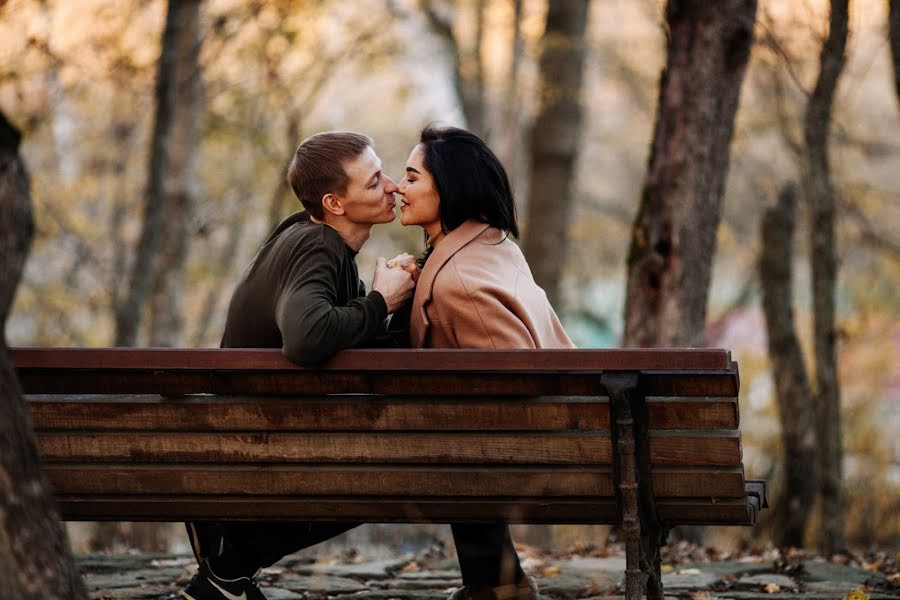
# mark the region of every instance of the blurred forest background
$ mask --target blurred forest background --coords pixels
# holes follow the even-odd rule
[[[218,346],[230,291],[275,222],[299,208],[283,177],[286,165],[299,141],[320,130],[356,130],[372,136],[387,173],[398,178],[421,128],[432,121],[468,127],[489,141],[511,173],[525,230],[520,243],[579,347],[638,345],[641,332],[628,332],[626,309],[639,205],[652,191],[647,181],[668,42],[677,32],[661,0],[620,0],[549,3],[545,0],[204,0],[167,3],[162,0],[13,0],[0,3],[0,110],[22,132],[21,154],[30,174],[36,233],[6,330],[10,346]],[[830,181],[834,203],[835,336],[843,453],[843,527],[850,546],[900,545],[900,86],[892,63],[888,0],[854,0],[845,18],[849,32],[824,138],[830,155],[827,177],[816,176],[808,103],[818,96],[822,44],[833,39],[835,3],[819,0],[760,0],[751,15],[752,47],[742,82],[727,161],[730,120],[719,124],[725,150],[721,220],[714,221],[708,295],[692,338],[672,336],[640,345],[705,345],[731,349],[741,368],[744,457],[748,476],[768,479],[776,504],[789,480],[782,455],[798,418],[807,408],[790,405],[772,368],[761,271],[764,250],[780,249],[771,260],[794,269],[786,284],[798,340],[794,370],[808,396],[822,385],[815,377],[817,349],[812,270],[810,184]],[[184,537],[175,524],[169,529],[111,526],[72,531],[76,550],[111,543],[159,550]],[[424,251],[422,232],[405,229],[398,222],[377,227],[358,258],[363,279],[369,281],[376,257]],[[788,502],[752,531],[710,531],[714,534],[786,542],[778,515],[799,509]],[[767,210],[797,230],[780,247],[761,233]],[[822,517],[809,506],[799,524],[801,543],[823,542]],[[586,533],[559,527],[520,536],[562,544]],[[707,291],[688,271],[683,285]],[[577,4],[584,15],[552,13]],[[554,93],[564,96],[553,114]]]

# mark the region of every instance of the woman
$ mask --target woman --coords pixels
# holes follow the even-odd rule
[[[413,300],[410,322],[411,345],[416,348],[574,348],[542,289],[535,282],[523,254],[508,235],[518,236],[515,203],[506,173],[500,161],[479,137],[463,129],[427,127],[408,159],[405,176],[400,184],[402,225],[419,225],[426,231],[428,248]]]
[[[399,186],[403,226],[420,226],[426,231],[428,247],[417,285],[410,316],[410,339],[413,348],[483,348],[488,349],[569,348],[573,346],[541,287],[537,286],[522,252],[508,235],[518,236],[515,205],[506,172],[497,157],[479,137],[463,129],[427,127],[407,161],[405,176]],[[537,600],[537,589],[522,571],[506,524],[452,525],[464,586],[452,595],[450,600]]]

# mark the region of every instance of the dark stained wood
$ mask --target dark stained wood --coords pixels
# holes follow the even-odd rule
[[[389,465],[352,465],[348,466],[294,465],[220,466],[210,465],[50,465],[44,467],[57,494],[178,494],[201,493],[211,495],[253,495],[264,489],[272,496],[297,495],[337,495],[377,497],[391,495],[456,496],[484,497],[497,496],[541,497],[612,495],[611,473],[604,467],[485,467],[481,465],[445,467],[437,466],[408,467]]]
[[[17,372],[25,394],[77,394],[81,393],[126,394],[156,393],[174,395],[207,393],[229,395],[241,394],[310,396],[332,394],[379,394],[413,396],[525,396],[550,395],[582,396],[606,394],[599,383],[600,373],[577,373],[529,371],[477,372],[464,373],[436,372],[413,373],[318,371],[212,371],[114,370],[19,368]],[[640,389],[645,396],[730,397],[737,396],[737,375],[733,370],[702,372],[641,372]]]
[[[509,523],[600,523],[615,524],[621,521],[612,498],[569,499],[565,498],[521,500],[516,498],[440,499],[419,497],[399,498],[359,499],[342,497],[322,498],[274,498],[270,496],[223,496],[217,497],[189,496],[174,498],[167,496],[82,496],[66,495],[59,498],[64,520],[127,520],[150,521],[213,520],[347,521],[419,523],[450,522],[496,521],[499,515]],[[750,525],[746,500],[661,499],[656,503],[661,517],[668,524],[727,525]]]
[[[697,434],[682,431],[652,432],[649,437],[650,460],[653,465],[741,466],[742,462],[742,452],[740,435],[737,431],[721,432],[705,432]]]
[[[727,398],[701,397],[695,398],[682,398],[648,397],[647,402],[650,429],[710,429],[714,430],[737,429],[739,425],[739,409],[737,397]]]
[[[45,464],[74,459],[85,462],[118,462],[189,463],[204,462],[221,464],[238,463],[414,463],[583,464],[610,464],[611,450],[609,437],[601,433],[375,433],[278,433],[274,432],[180,433],[65,433],[39,433],[38,443]],[[702,460],[704,456],[697,454],[695,458]]]
[[[748,499],[742,470],[737,401],[738,369],[724,350],[531,351],[347,351],[321,369],[305,369],[288,363],[277,350],[59,349],[17,349],[12,354],[28,400],[45,468],[67,519],[136,520],[230,519],[241,520],[334,520],[380,522],[496,521],[548,523],[620,523],[615,501],[608,397],[600,379],[604,372],[638,372],[639,392],[647,397],[651,475],[659,517],[668,524],[749,524],[761,504],[760,493]]]
[[[607,432],[482,433],[472,432],[446,433],[423,432],[405,433],[337,433],[309,432],[293,433],[245,431],[205,433],[191,432],[59,432],[38,434],[39,450],[45,463],[66,462],[114,463],[123,462],[166,463],[170,464],[203,462],[220,464],[243,463],[411,463],[584,464],[611,464],[611,444]],[[651,436],[651,462],[661,465],[688,465],[737,466],[741,464],[740,440],[736,433],[728,432],[721,435],[693,435],[681,431],[677,435]]]
[[[154,395],[84,396],[64,395],[28,396],[32,421],[37,431],[72,430],[221,431],[328,431],[481,430],[498,431],[609,430],[609,411],[606,397],[464,398],[398,398],[376,397],[284,398],[197,396],[164,398]],[[652,399],[648,401],[651,429],[737,429],[737,398]]]
[[[179,465],[126,465],[116,464],[94,465],[70,465],[48,464],[45,469],[57,494],[168,494],[253,495],[264,489],[273,496],[294,495],[328,495],[369,496],[406,495],[478,497],[504,496],[519,497],[592,496],[613,496],[612,470],[606,467],[526,466],[501,467],[480,465],[463,466],[331,465],[292,465],[262,464],[253,466]],[[656,467],[652,476],[655,493],[662,497],[696,498],[701,497],[736,498],[745,497],[743,473],[741,468],[680,468]]]
[[[196,349],[118,348],[85,349],[77,348],[13,348],[10,353],[16,369],[112,369],[178,371],[209,370],[298,371],[343,371],[392,373],[431,371],[435,372],[520,370],[535,371],[589,372],[607,370],[727,370],[731,367],[730,352],[719,349],[626,349],[570,350],[404,350],[384,349],[343,351],[320,368],[308,369],[291,363],[277,349]]]
[[[458,431],[489,431],[518,430],[541,431],[568,430],[600,430],[608,428],[608,409],[604,400],[581,401],[577,398],[397,398],[348,396],[327,398],[262,398],[206,396],[161,399],[157,396],[97,396],[87,397],[29,396],[31,416],[37,430],[48,431],[85,430],[208,431]]]

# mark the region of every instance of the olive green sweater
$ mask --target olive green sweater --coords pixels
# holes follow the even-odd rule
[[[366,345],[384,331],[387,309],[383,296],[376,290],[366,295],[365,286],[359,279],[355,252],[345,244],[339,234],[330,227],[312,222],[305,211],[289,216],[273,231],[243,275],[234,292],[229,307],[221,347],[280,347],[289,360],[304,365],[312,365],[326,361],[340,350]]]

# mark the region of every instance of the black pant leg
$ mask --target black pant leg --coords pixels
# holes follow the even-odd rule
[[[188,523],[188,531],[197,560],[208,560],[212,570],[218,577],[231,578],[252,576],[258,569],[270,566],[285,556],[339,535],[359,525],[358,523],[304,522],[271,523],[267,522],[231,522],[227,523]],[[195,546],[195,537],[190,534],[192,525],[200,544],[200,549]]]
[[[525,576],[512,542],[508,525],[504,523],[494,524],[455,524],[451,525],[464,585],[485,585],[493,587],[520,581]]]

